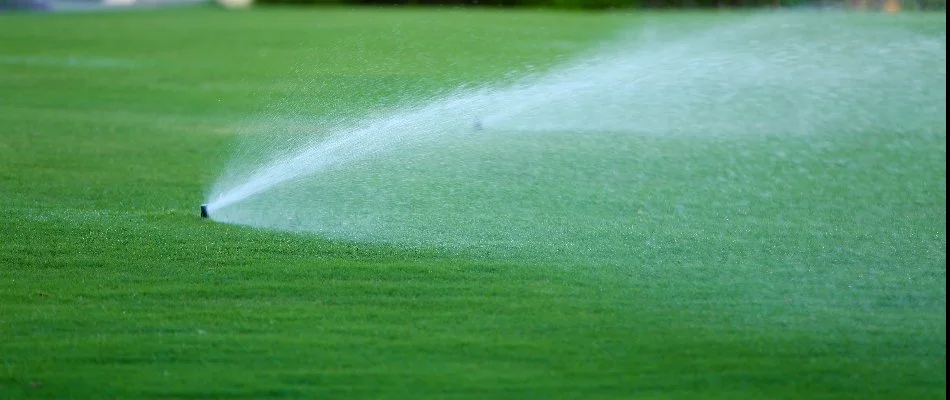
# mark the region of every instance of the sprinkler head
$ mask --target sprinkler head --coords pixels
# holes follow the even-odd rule
[[[208,210],[207,208],[207,204],[202,204],[200,207],[200,217],[203,218],[208,218],[209,216]]]

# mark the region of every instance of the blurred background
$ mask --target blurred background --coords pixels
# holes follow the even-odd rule
[[[509,7],[536,8],[578,9],[586,10],[597,9],[603,10],[631,8],[737,8],[760,7],[793,7],[848,8],[859,10],[887,12],[898,12],[904,10],[946,10],[946,0],[0,0],[0,11],[70,11],[159,7],[171,7],[187,5],[214,4],[230,8],[245,8],[253,6],[283,5],[314,6],[341,5],[400,6]]]

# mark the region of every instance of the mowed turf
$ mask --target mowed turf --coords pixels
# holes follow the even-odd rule
[[[272,108],[305,115],[356,114],[468,83],[492,80],[523,65],[548,66],[637,21],[637,16],[514,11],[326,9],[229,12],[211,8],[131,13],[0,16],[0,398],[527,398],[916,399],[946,397],[945,125],[934,132],[883,132],[825,137],[826,151],[796,166],[818,172],[794,181],[794,193],[778,200],[749,196],[752,208],[788,219],[759,214],[738,219],[730,240],[721,240],[724,224],[715,207],[689,209],[690,220],[671,225],[649,224],[630,234],[644,249],[603,269],[465,257],[436,251],[328,241],[319,237],[256,230],[199,220],[196,209],[221,169],[243,120]],[[680,156],[655,163],[691,161],[702,167],[737,144],[654,143]],[[749,157],[736,171],[769,180],[796,176],[775,157]],[[945,35],[945,16],[909,14],[881,21],[935,36]],[[803,149],[800,142],[767,137],[739,150]],[[673,24],[707,24],[704,14],[671,14],[652,17]],[[670,175],[671,185],[702,184],[703,174]],[[650,202],[676,204],[678,190],[667,190]],[[734,183],[716,190],[739,199],[744,187]],[[667,218],[678,210],[660,208],[651,211]]]

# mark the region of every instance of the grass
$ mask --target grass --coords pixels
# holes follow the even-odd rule
[[[785,138],[713,143],[652,142],[657,156],[638,160],[653,176],[652,220],[612,245],[650,243],[600,267],[576,268],[512,259],[484,259],[437,251],[341,241],[211,223],[196,218],[198,203],[226,160],[233,135],[246,116],[272,107],[313,115],[358,113],[470,82],[488,81],[520,65],[549,66],[639,18],[635,16],[511,11],[280,9],[233,12],[199,9],[125,13],[52,15],[0,15],[0,336],[0,398],[365,398],[769,398],[937,399],[946,397],[945,125],[939,135],[890,132],[829,136],[827,151],[802,162],[816,174],[799,177],[777,158],[756,156],[779,148],[807,153],[809,144]],[[696,203],[680,203],[683,191],[708,181],[717,155],[736,153],[731,145],[752,152],[733,167],[743,179],[729,186],[701,188]],[[945,34],[944,15],[910,14],[886,22],[933,35]],[[728,223],[704,199],[725,204],[745,198],[750,214]],[[770,199],[743,194],[771,179],[785,180],[794,190]],[[702,13],[657,15],[672,24],[704,24]],[[659,165],[688,163],[696,168],[673,171]]]

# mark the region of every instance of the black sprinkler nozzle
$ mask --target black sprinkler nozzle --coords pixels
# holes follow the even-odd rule
[[[203,218],[208,218],[209,216],[208,210],[207,208],[207,204],[202,204],[200,207],[200,217]]]

